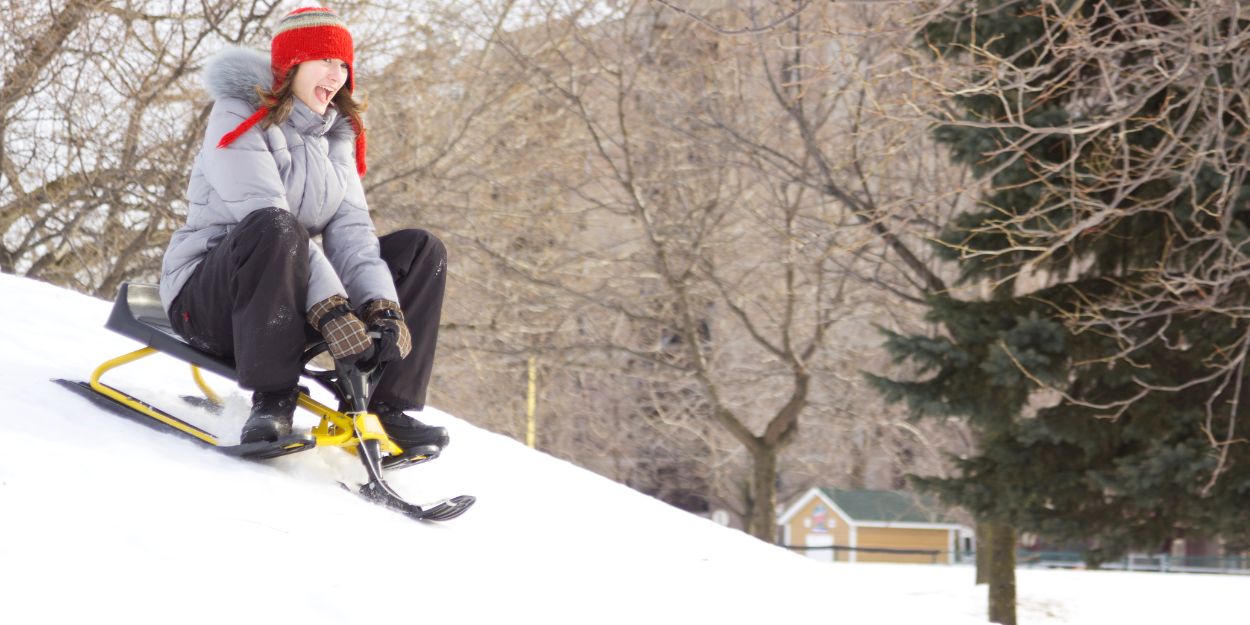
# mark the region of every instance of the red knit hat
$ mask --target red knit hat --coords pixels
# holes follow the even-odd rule
[[[351,35],[341,17],[329,9],[318,7],[307,7],[294,10],[283,17],[275,28],[271,48],[271,67],[274,77],[274,91],[281,86],[292,68],[305,61],[331,58],[344,60],[348,66],[348,77],[345,85],[350,93],[354,92],[354,47]],[[265,117],[271,109],[262,105],[257,112],[221,139],[217,147],[223,149]],[[365,154],[367,146],[364,129],[353,124],[356,132],[356,163],[359,176],[363,177],[366,171]]]

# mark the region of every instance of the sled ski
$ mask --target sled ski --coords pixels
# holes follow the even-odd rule
[[[329,390],[340,401],[337,411],[312,400],[307,387],[301,386],[298,406],[321,417],[320,423],[309,432],[291,434],[271,443],[221,445],[220,437],[100,381],[106,372],[159,352],[189,363],[194,381],[206,397],[183,397],[184,401],[219,413],[224,401],[204,381],[200,369],[206,369],[232,380],[238,379],[232,362],[195,349],[174,332],[161,304],[157,285],[125,283],[121,287],[105,327],[144,344],[144,348],[103,363],[94,371],[90,381],[54,380],[59,384],[113,412],[162,430],[173,432],[229,455],[251,459],[267,459],[301,452],[317,446],[342,447],[360,457],[369,479],[354,493],[417,520],[443,521],[458,517],[477,501],[472,496],[460,496],[421,506],[408,503],[386,483],[382,472],[414,466],[439,457],[438,446],[425,446],[404,450],[389,439],[376,415],[367,412],[368,401],[385,365],[366,371],[336,361],[334,371],[312,370],[308,363],[329,348],[324,341],[310,346],[302,356],[303,375]]]
[[[158,408],[111,387],[105,387],[124,398],[125,402],[99,392],[92,388],[89,382],[80,382],[60,379],[55,382],[84,397],[101,407],[114,413],[160,430],[176,433],[228,455],[251,459],[270,459],[310,449],[317,444],[316,438],[308,434],[291,434],[271,443],[262,442],[229,446],[216,443],[217,437]],[[160,415],[161,419],[153,419],[145,412],[150,411]],[[141,405],[145,411],[135,410],[134,405]]]

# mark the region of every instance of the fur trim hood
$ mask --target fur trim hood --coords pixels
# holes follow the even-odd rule
[[[212,56],[205,64],[202,75],[207,92],[213,101],[229,98],[237,98],[245,101],[254,109],[259,109],[262,103],[254,87],[259,86],[265,89],[272,89],[274,80],[269,55],[254,49],[242,47],[229,47]]]

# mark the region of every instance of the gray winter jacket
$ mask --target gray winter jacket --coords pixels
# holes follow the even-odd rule
[[[355,163],[354,131],[347,117],[339,117],[333,106],[321,117],[296,98],[292,112],[286,122],[263,131],[258,123],[224,149],[216,149],[219,140],[253,114],[262,104],[252,85],[272,85],[269,55],[252,49],[230,48],[212,57],[205,65],[203,78],[214,104],[200,152],[196,158],[187,191],[189,206],[187,224],[173,235],[163,259],[160,295],[166,312],[205,255],[225,238],[231,228],[252,211],[274,206],[291,212],[313,237],[321,235],[324,252],[313,242],[309,246],[310,279],[306,309],[335,294],[348,298],[354,307],[376,299],[398,300],[389,270],[382,257]]]

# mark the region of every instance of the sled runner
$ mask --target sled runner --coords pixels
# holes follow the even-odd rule
[[[200,369],[206,369],[232,380],[237,380],[233,363],[194,348],[174,332],[162,306],[156,285],[123,283],[105,327],[144,344],[144,348],[103,363],[93,372],[90,382],[55,380],[60,384],[110,410],[161,429],[174,431],[229,455],[253,459],[266,459],[296,453],[318,446],[341,446],[362,459],[369,481],[356,492],[363,497],[415,519],[441,521],[461,516],[476,500],[472,496],[461,496],[420,507],[406,502],[384,481],[383,471],[409,467],[438,457],[436,445],[403,449],[390,440],[377,417],[366,411],[375,380],[379,380],[384,364],[368,372],[336,362],[334,371],[311,370],[308,363],[329,348],[323,341],[308,348],[302,358],[303,375],[328,389],[340,401],[337,411],[314,401],[305,387],[300,388],[299,406],[322,419],[310,432],[290,434],[275,441],[226,446],[218,436],[99,381],[109,371],[160,352],[190,363],[192,377],[206,398],[184,398],[204,406],[224,406],[224,400],[205,382]]]

